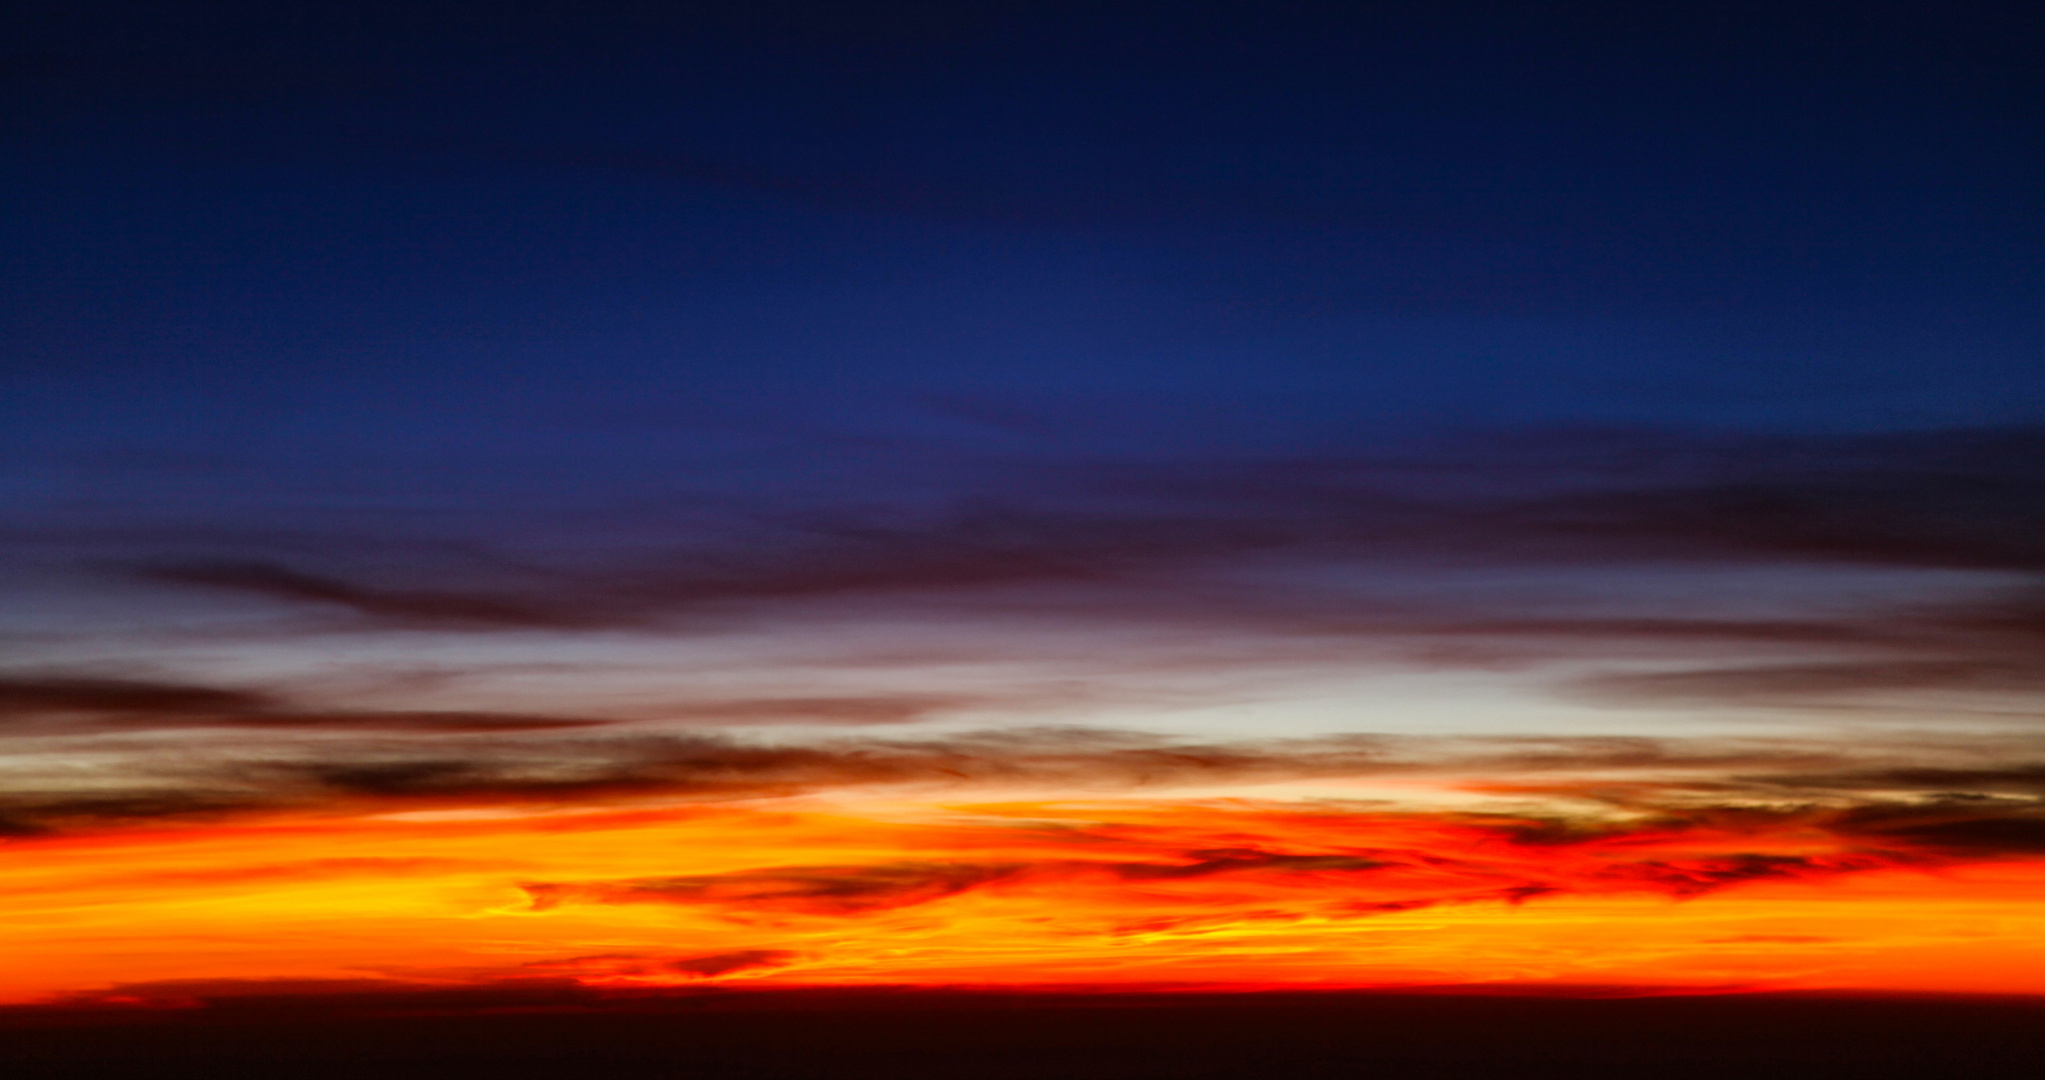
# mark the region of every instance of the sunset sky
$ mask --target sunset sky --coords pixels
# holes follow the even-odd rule
[[[2045,9],[2029,3],[1373,4],[908,3],[40,4],[0,34],[0,260],[0,1004],[161,1002],[315,988],[995,987],[1052,990],[1486,987],[1506,991],[1910,990],[2045,994]]]

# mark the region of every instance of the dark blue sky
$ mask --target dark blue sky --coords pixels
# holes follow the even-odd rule
[[[1483,667],[1526,646],[1436,647],[1442,634],[1698,648],[1833,648],[1784,684],[2029,693],[2045,521],[2045,12],[2033,3],[1478,4],[778,3],[19,4],[0,38],[5,285],[0,438],[9,573],[26,589],[5,626],[19,678],[200,679],[282,670],[267,645],[346,629],[367,668],[424,653],[383,631],[435,634],[442,668],[513,662],[503,631],[543,633],[558,659],[585,633],[676,631],[772,607],[809,631],[833,620],[802,605],[874,602],[860,617],[946,623],[921,604],[957,603],[1010,630],[1047,611],[1235,634],[1240,658],[1319,634],[1428,638],[1406,661]],[[1775,575],[1735,587],[1683,578],[1673,565]],[[1500,593],[1454,578],[1447,566],[1522,576]],[[1871,595],[1903,612],[1886,630],[1858,621]],[[1739,625],[1614,622],[1681,611]],[[1711,694],[1768,694],[1736,674]],[[271,624],[307,612],[356,622]]]
[[[2032,423],[2044,408],[2040,14],[2029,4],[1396,5],[804,4],[530,6],[422,4],[45,5],[9,33],[7,394],[14,452],[40,461],[123,448],[140,455],[599,453],[837,435],[1018,452],[1323,451],[1410,430],[1600,425],[1858,432]]]

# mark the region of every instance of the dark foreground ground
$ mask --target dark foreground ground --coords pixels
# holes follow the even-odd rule
[[[39,1078],[469,1078],[702,1078],[1048,1080],[1111,1078],[1601,1078],[2006,1078],[2045,1076],[2045,1001],[2022,999],[1825,997],[1770,995],[1608,998],[1356,993],[1166,994],[1097,996],[882,991],[853,993],[730,993],[610,1001],[571,994],[488,1001],[448,995],[291,995],[212,998],[198,1007],[138,1010],[0,1010],[0,1077]]]

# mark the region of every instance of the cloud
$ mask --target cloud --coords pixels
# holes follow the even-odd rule
[[[1561,822],[1526,815],[1335,810],[1241,807],[1219,814],[1166,806],[1134,811],[1137,821],[1117,823],[1111,810],[1095,811],[1108,820],[1090,829],[1017,838],[1012,828],[956,826],[949,845],[961,852],[979,849],[991,857],[833,865],[773,866],[711,874],[595,881],[521,883],[536,913],[571,904],[658,904],[705,908],[744,922],[757,915],[850,919],[948,900],[967,892],[997,888],[1009,902],[1075,912],[1112,912],[1113,933],[1162,933],[1248,920],[1373,916],[1448,904],[1525,903],[1552,896],[1651,893],[1681,900],[1764,882],[1816,882],[1873,871],[1929,868],[2045,854],[2045,819],[2036,806],[2002,809],[1889,803],[1839,807],[1680,809],[1623,820]],[[1199,840],[1225,832],[1265,836],[1270,843],[1226,848],[1199,847]],[[1035,853],[1025,858],[999,858],[1026,847]]]
[[[472,808],[653,807],[880,790],[997,799],[1012,791],[1169,803],[1177,792],[1244,784],[1391,778],[1508,802],[1509,812],[1475,816],[1328,805],[1333,820],[1437,820],[1456,833],[1401,848],[1368,844],[1305,846],[1225,832],[1160,847],[1130,847],[1124,834],[1085,832],[1083,848],[1065,855],[985,853],[858,865],[767,866],[733,875],[671,874],[608,882],[538,881],[528,891],[538,906],[574,902],[685,904],[738,913],[831,914],[914,906],[973,889],[1082,877],[1163,890],[1215,882],[1359,880],[1397,873],[1474,845],[1506,851],[1610,849],[1597,887],[1647,888],[1682,897],[1750,880],[1822,877],[1882,863],[2027,857],[2041,850],[2040,777],[2036,739],[1865,741],[1603,738],[1331,738],[1203,743],[1143,734],[1074,730],[1006,732],[923,740],[842,737],[794,745],[718,735],[587,734],[571,731],[363,734],[305,744],[238,741],[209,750],[202,743],[169,758],[153,740],[90,770],[61,754],[39,773],[35,757],[16,759],[0,801],[0,834],[21,838],[122,829],[158,822],[217,822],[260,815]],[[1420,896],[1349,896],[1356,903],[1451,902],[1575,885],[1505,867],[1513,859]],[[1722,848],[1721,838],[1790,835],[1835,837],[1840,849],[1826,854],[1768,846]],[[1709,836],[1720,849],[1702,853],[1665,847],[1669,837]]]
[[[599,727],[611,724],[610,720],[509,713],[448,710],[284,710],[214,718],[207,726],[309,731],[378,731],[428,733],[498,733]]]
[[[517,597],[473,591],[378,587],[253,559],[147,565],[137,571],[144,580],[245,592],[281,600],[337,607],[392,624],[443,629],[587,629],[607,624],[569,607],[549,604],[543,598]]]
[[[0,837],[36,837],[59,831],[118,827],[156,821],[197,822],[277,810],[292,805],[274,792],[238,790],[213,782],[212,778],[170,786],[152,777],[137,777],[113,791],[76,790],[62,787],[40,790],[22,785],[0,794]]]
[[[2045,690],[2045,678],[2034,658],[2045,643],[2045,605],[2029,590],[2013,596],[1999,595],[1969,603],[1916,606],[1834,619],[1832,641],[1843,646],[1857,645],[1858,656],[1797,662],[1741,663],[1669,671],[1602,674],[1576,679],[1568,688],[1589,698],[1625,702],[1768,704],[1837,698],[1846,695],[1933,691],[2031,695]]]
[[[0,719],[73,714],[114,714],[188,718],[192,717],[245,714],[270,709],[277,704],[270,696],[256,692],[168,682],[110,678],[47,676],[0,677]]]
[[[1302,745],[1200,744],[1111,732],[1054,729],[929,740],[838,739],[805,745],[765,744],[714,734],[589,737],[520,732],[349,744],[325,742],[301,750],[280,742],[259,753],[244,745],[210,757],[196,750],[179,757],[174,771],[160,764],[161,747],[145,746],[80,790],[76,767],[61,761],[41,780],[23,763],[10,790],[0,794],[0,825],[25,835],[51,829],[116,827],[119,823],[345,806],[416,806],[589,805],[640,800],[734,800],[894,785],[953,788],[1008,785],[1061,786],[1071,790],[1168,787],[1177,784],[1411,770],[1373,740],[1351,738]]]
[[[1794,775],[1784,778],[1785,782],[1808,788],[1871,791],[1916,790],[1948,793],[1973,793],[1986,798],[2006,791],[2045,795],[2045,763],[2012,762],[2006,765],[1990,768],[1903,767],[1824,775]]]
[[[2034,587],[1999,586],[1965,602],[1843,606],[1801,617],[1668,615],[1663,597],[1560,598],[1538,609],[1409,590],[1374,594],[1329,583],[1480,567],[1563,569],[1586,577],[1623,566],[1851,567],[2035,574],[2045,558],[2045,428],[1887,436],[1702,438],[1644,433],[1563,433],[1446,445],[1409,456],[987,467],[953,476],[953,495],[910,508],[726,503],[702,506],[688,547],[661,538],[674,530],[648,522],[637,541],[544,567],[439,549],[429,569],[383,551],[373,568],[348,555],[354,545],[130,562],[130,571],[156,583],[230,591],[344,616],[334,627],[477,632],[709,631],[741,618],[808,619],[819,604],[1055,615],[1097,625],[1160,622],[1278,640],[1376,641],[1403,645],[1408,662],[1432,665],[1524,663],[1615,654],[1683,662],[1665,671],[1594,673],[1567,689],[1607,703],[1789,703],[1861,691],[2039,693],[2032,658],[2045,639],[2045,606]],[[899,722],[952,703],[882,695],[677,705],[676,718],[738,723],[797,718],[823,722]]]
[[[1703,670],[1605,675],[1578,680],[1572,687],[1592,695],[1627,701],[1694,702],[1779,702],[1819,696],[1899,690],[1953,689],[1987,691],[2045,691],[2045,673],[2034,663],[1998,659],[1894,660],[1730,667]]]
[[[762,744],[713,734],[582,737],[516,732],[433,739],[347,743],[322,742],[302,749],[280,742],[259,753],[244,745],[209,756],[195,748],[171,770],[159,763],[161,747],[144,746],[85,789],[77,788],[77,767],[61,761],[41,780],[22,763],[10,790],[0,793],[0,823],[23,835],[50,828],[103,827],[129,822],[351,805],[467,806],[592,804],[645,799],[729,800],[884,785],[1063,784],[1079,787],[1170,784],[1192,780],[1292,775],[1302,764],[1295,753],[1251,746],[1202,746],[1110,733],[1055,730],[942,740],[836,740],[807,745]],[[1318,748],[1312,771],[1368,770],[1381,753],[1362,739]]]
[[[786,950],[766,949],[749,949],[687,958],[666,962],[667,970],[710,978],[738,971],[767,967],[784,966],[799,957],[798,953]]]
[[[1292,526],[1176,514],[1087,514],[1058,508],[988,505],[965,508],[940,520],[904,523],[838,514],[782,515],[777,529],[738,535],[726,547],[669,553],[630,563],[528,572],[515,580],[450,589],[353,581],[343,572],[314,572],[270,560],[145,562],[132,571],[146,581],[236,591],[288,602],[345,610],[377,626],[441,630],[558,630],[644,628],[683,614],[816,599],[897,594],[955,594],[1024,585],[1063,583],[1114,584],[1176,562],[1281,547],[1301,539]],[[503,568],[492,566],[488,577],[503,578]]]
[[[1749,882],[1796,878],[1820,878],[1861,871],[1888,868],[1907,861],[1892,855],[1867,854],[1824,857],[1754,853],[1681,860],[1654,859],[1608,868],[1598,875],[1605,882],[1638,882],[1675,897],[1688,898]]]
[[[1491,619],[1417,620],[1398,624],[1385,632],[1425,636],[1481,636],[1542,639],[1573,638],[1596,640],[1646,640],[1679,643],[1768,643],[1818,645],[1835,644],[1891,644],[1900,637],[1894,627],[1819,620],[1718,618],[1708,619],[1585,616],[1581,617],[1520,618],[1507,615]]]
[[[1840,815],[1834,827],[1843,834],[1937,853],[1954,858],[1988,858],[2045,854],[2045,805],[2033,800],[2011,803],[1948,798],[1920,804],[1880,803],[1856,807]]]
[[[679,974],[710,978],[741,971],[785,966],[801,958],[800,952],[781,949],[756,948],[682,957],[662,956],[633,953],[613,953],[578,956],[532,962],[523,966],[528,969],[571,974],[579,979],[610,976],[642,978]]]
[[[1690,482],[1568,494],[1532,501],[1515,509],[1516,524],[1618,551],[1943,568],[2045,570],[2045,543],[2037,529],[2045,522],[2045,430],[2016,429],[1833,439],[1757,440],[1713,462],[1710,473]]]
[[[664,704],[655,710],[661,719],[699,721],[727,724],[798,722],[851,725],[900,723],[924,718],[928,715],[974,704],[975,699],[957,695],[912,694],[879,694],[857,696],[740,698]]]
[[[1013,876],[1020,868],[1012,865],[929,862],[899,862],[864,866],[794,866],[726,874],[642,879],[587,884],[529,883],[519,886],[530,896],[533,910],[547,910],[565,902],[690,904],[748,911],[827,915],[845,915],[891,909],[930,902]]]
[[[836,916],[861,914],[923,904],[1008,881],[1067,881],[1093,874],[1129,882],[1185,881],[1221,876],[1274,877],[1367,871],[1393,864],[1377,859],[1345,854],[1296,854],[1245,848],[1222,848],[1185,851],[1176,862],[1125,862],[1058,860],[1032,863],[911,861],[869,865],[776,867],[722,874],[590,883],[525,883],[520,886],[530,897],[533,910],[547,910],[565,903],[657,903],[704,906],[737,911]]]
[[[299,706],[272,692],[167,681],[52,675],[0,676],[0,724],[44,735],[56,730],[110,729],[240,728],[285,731],[372,731],[438,733],[537,731],[601,726],[609,720],[484,711],[425,710],[323,709]]]
[[[1413,767],[1392,758],[1374,740],[1351,738],[1301,744],[1199,744],[1132,734],[1064,729],[1043,729],[923,740],[844,739],[802,744],[759,743],[713,734],[478,742],[349,756],[332,751],[312,759],[285,758],[241,768],[240,779],[283,789],[311,789],[329,795],[432,801],[563,801],[655,795],[741,798],[848,787],[903,784],[990,784],[1155,786],[1215,780],[1371,773]]]
[[[370,978],[350,979],[233,978],[160,980],[124,983],[60,998],[35,1006],[20,1007],[19,1012],[135,1007],[203,1009],[229,1016],[278,1018],[288,1016],[389,1015],[393,1009],[435,1015],[511,1010],[530,1012],[554,1009],[586,1009],[607,999],[603,991],[566,977],[527,977],[517,978],[473,978],[457,982]]]
[[[1115,869],[1120,876],[1132,880],[1166,880],[1205,877],[1220,874],[1253,872],[1301,873],[1306,872],[1370,870],[1388,865],[1380,860],[1344,855],[1311,855],[1281,854],[1245,848],[1223,848],[1191,851],[1186,854],[1194,860],[1181,864],[1132,863],[1119,865]]]
[[[1341,854],[1306,855],[1234,850],[1223,856],[1211,851],[1188,852],[1176,862],[1121,862],[1077,857],[1026,862],[900,862],[866,865],[775,867],[713,875],[576,883],[533,882],[520,884],[535,911],[547,911],[566,903],[617,904],[653,903],[708,907],[740,916],[759,914],[836,918],[853,917],[935,902],[992,885],[1009,884],[1023,890],[1051,888],[1069,897],[1127,890],[1128,886],[1187,882],[1224,875],[1239,883],[1271,878],[1295,882],[1304,875],[1374,869],[1391,863]],[[1151,931],[1185,924],[1188,918],[1238,920],[1241,912],[1224,916],[1154,917],[1147,926]],[[1342,888],[1317,881],[1312,887],[1340,895]],[[1128,923],[1119,932],[1133,932]]]
[[[39,734],[61,729],[243,728],[282,732],[503,733],[601,727],[619,722],[617,717],[584,717],[483,710],[332,708],[298,704],[275,692],[170,681],[30,674],[0,677],[0,725],[34,725]],[[725,697],[663,702],[647,711],[661,721],[732,725],[795,723],[850,725],[902,723],[977,703],[975,699],[956,694],[893,693],[868,695]]]

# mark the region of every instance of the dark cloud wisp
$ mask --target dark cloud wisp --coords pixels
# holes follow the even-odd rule
[[[1900,436],[1730,441],[1595,437],[1465,447],[1427,457],[1218,462],[1043,469],[964,480],[954,510],[910,515],[749,509],[730,522],[725,541],[606,563],[533,570],[506,582],[500,565],[466,585],[437,567],[435,583],[370,580],[336,551],[318,571],[267,555],[144,561],[137,573],[159,583],[227,590],[348,612],[375,625],[429,629],[562,630],[641,627],[690,611],[861,595],[950,594],[1041,585],[1079,585],[1140,593],[1183,588],[1190,570],[1248,558],[1340,563],[1384,559],[1493,565],[1599,565],[1684,560],[2035,571],[2045,561],[2045,430]],[[1003,494],[974,493],[981,482]]]
[[[1427,662],[1453,664],[1457,655],[1536,659],[1616,647],[1689,660],[1671,670],[1588,676],[1571,689],[1602,702],[1788,704],[1861,691],[2038,694],[2035,657],[2045,641],[2045,607],[2033,582],[2045,566],[2045,430],[2014,429],[1879,436],[1706,438],[1642,433],[1582,433],[1468,442],[1404,456],[1009,467],[960,478],[950,501],[916,510],[727,505],[723,520],[680,548],[654,523],[637,542],[547,567],[484,559],[406,571],[400,559],[365,568],[338,550],[321,555],[250,550],[227,557],[137,560],[138,573],[153,583],[239,593],[340,616],[315,628],[476,632],[704,631],[759,617],[801,620],[823,605],[1002,613],[1016,608],[1088,621],[1202,623],[1243,633],[1407,640]],[[1401,599],[1350,594],[1326,581],[1478,568],[1545,570],[1593,578],[1614,568],[1822,566],[1876,571],[1985,573],[2001,582],[1972,599],[1792,616],[1676,616],[1644,593],[1629,612],[1586,604],[1533,611],[1401,592]],[[895,722],[943,708],[942,703],[818,699],[784,708],[816,722]],[[782,719],[783,704],[678,705],[677,718],[738,723]],[[1298,571],[1280,580],[1261,572],[1277,565]],[[1718,659],[1741,647],[1758,659]]]
[[[9,731],[44,734],[97,729],[253,728],[280,731],[329,732],[373,731],[437,733],[530,731],[598,726],[607,720],[486,711],[326,709],[296,705],[279,695],[260,691],[164,681],[30,674],[0,677],[0,734]]]

